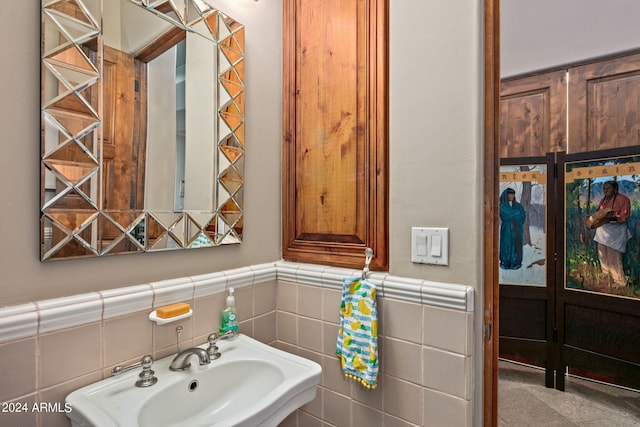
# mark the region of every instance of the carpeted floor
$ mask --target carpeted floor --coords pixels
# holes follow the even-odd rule
[[[565,382],[565,392],[544,387],[544,371],[507,361],[499,360],[498,427],[554,426],[623,427],[640,426],[640,393],[574,377],[568,377]]]

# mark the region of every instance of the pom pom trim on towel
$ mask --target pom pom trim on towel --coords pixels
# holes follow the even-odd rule
[[[359,382],[363,386],[369,389],[374,389],[377,387],[377,383],[371,384],[369,383],[365,380],[361,378],[351,374],[345,373],[345,377],[346,377]]]

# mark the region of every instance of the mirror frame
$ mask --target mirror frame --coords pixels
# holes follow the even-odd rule
[[[174,25],[173,32],[198,34],[212,42],[215,47],[215,63],[212,67],[214,94],[213,104],[214,154],[213,164],[214,178],[211,210],[155,211],[136,209],[112,211],[103,207],[106,194],[103,138],[102,127],[106,118],[102,114],[104,64],[103,15],[103,0],[95,0],[100,12],[87,8],[85,0],[41,1],[41,155],[40,252],[42,261],[218,246],[241,243],[243,237],[244,149],[244,26],[201,0],[184,0],[180,9],[175,4],[180,2],[164,0],[127,0],[132,4],[158,16]],[[206,38],[202,33],[202,27],[207,29]]]

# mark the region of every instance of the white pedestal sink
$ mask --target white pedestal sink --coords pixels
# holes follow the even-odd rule
[[[140,370],[131,371],[84,387],[69,394],[66,399],[73,409],[67,415],[71,420],[74,427],[94,426],[99,427],[147,427],[244,426],[248,427],[265,426],[276,426],[293,411],[314,399],[321,374],[321,367],[317,363],[266,345],[241,334],[236,340],[218,342],[222,357],[204,366],[199,366],[196,357],[191,357],[191,367],[181,372],[170,371],[169,366],[173,356],[155,362],[152,367],[158,380],[154,386],[144,388],[134,387]]]

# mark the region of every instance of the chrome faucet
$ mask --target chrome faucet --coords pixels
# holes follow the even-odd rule
[[[172,371],[182,371],[188,369],[191,365],[189,359],[192,355],[196,355],[198,357],[200,365],[205,365],[210,363],[211,359],[208,352],[204,349],[197,347],[184,350],[177,355],[175,357],[172,361],[169,368]]]

